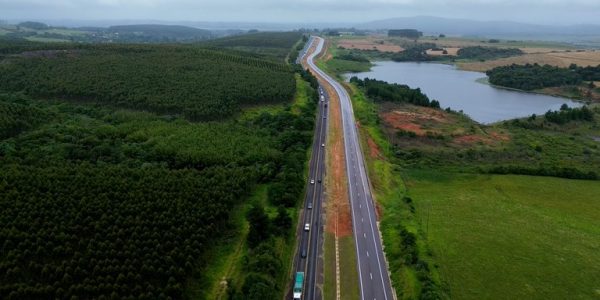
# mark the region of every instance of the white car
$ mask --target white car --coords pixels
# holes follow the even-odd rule
[[[310,224],[308,223],[306,223],[304,227],[305,232],[306,231],[309,231],[310,229]]]
[[[322,147],[325,147],[325,144],[323,142]]]
[[[314,179],[311,179],[310,183],[313,184],[315,183]]]

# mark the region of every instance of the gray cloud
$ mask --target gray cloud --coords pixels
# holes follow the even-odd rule
[[[276,22],[364,22],[377,19],[405,16],[420,15],[467,18],[481,20],[506,20],[550,24],[600,23],[600,0],[212,0],[208,1],[204,0],[0,0],[0,19],[144,19],[206,21],[253,21]]]

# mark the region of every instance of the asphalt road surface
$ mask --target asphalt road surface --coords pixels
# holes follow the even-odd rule
[[[319,101],[312,152],[309,167],[309,178],[307,184],[303,213],[301,220],[303,221],[299,229],[300,239],[299,247],[295,265],[295,272],[305,272],[305,278],[302,299],[320,299],[322,298],[318,285],[320,275],[319,262],[320,247],[322,234],[322,223],[321,212],[323,193],[322,180],[324,176],[325,164],[325,150],[327,126],[327,110],[325,106],[328,102],[327,95],[319,91]],[[307,46],[300,56],[300,60],[306,54]],[[304,224],[309,224],[310,229],[306,232]],[[312,39],[307,43],[308,44],[312,43]],[[304,252],[307,257],[302,257]],[[289,296],[291,299],[291,292]]]
[[[348,184],[351,206],[354,238],[356,243],[357,263],[361,299],[378,300],[392,300],[394,297],[382,247],[380,234],[379,234],[374,204],[359,140],[350,98],[343,86],[317,67],[312,59],[324,49],[324,40],[318,37],[314,37],[310,40],[317,45],[316,51],[308,56],[307,63],[312,72],[320,78],[322,84],[332,85],[340,101],[341,107],[348,180]]]

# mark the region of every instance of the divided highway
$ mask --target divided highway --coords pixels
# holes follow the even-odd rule
[[[352,214],[353,232],[356,245],[357,261],[361,299],[378,300],[390,300],[395,299],[390,280],[382,247],[381,238],[379,234],[375,209],[356,127],[353,110],[350,98],[343,86],[317,67],[314,62],[314,58],[324,50],[324,39],[317,37],[312,37],[311,43],[316,45],[316,50],[307,57],[307,63],[312,72],[318,77],[320,83],[332,86],[340,100],[344,138],[348,183]],[[307,293],[305,299],[314,299],[314,294]],[[320,206],[320,196],[318,205]]]

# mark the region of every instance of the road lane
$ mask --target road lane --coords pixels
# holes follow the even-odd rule
[[[318,289],[318,279],[320,244],[322,229],[321,212],[323,193],[322,180],[325,171],[324,154],[325,149],[321,144],[325,144],[327,123],[327,110],[325,106],[326,101],[319,101],[315,125],[315,133],[311,157],[309,165],[309,175],[303,207],[302,223],[299,229],[301,236],[298,253],[296,259],[295,272],[305,272],[305,278],[303,292],[303,299],[321,299],[320,291]],[[305,47],[299,60],[304,59],[305,51],[309,51],[310,47]],[[310,224],[310,230],[305,232],[304,227],[306,223]],[[306,252],[306,257],[302,257],[302,252]],[[308,208],[309,203],[312,203],[312,209]],[[312,45],[312,39],[307,42]],[[314,179],[314,184],[310,183]]]
[[[314,62],[314,58],[322,52],[324,47],[324,40],[318,37],[314,37],[311,42],[316,43],[316,50],[308,56],[307,63],[312,72],[320,79],[321,84],[331,85],[340,99],[344,137],[344,145],[346,157],[348,183],[352,215],[353,231],[356,247],[361,299],[387,300],[395,298],[392,289],[383,251],[377,223],[376,214],[359,140],[350,98],[343,86],[317,67]]]

